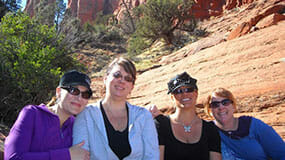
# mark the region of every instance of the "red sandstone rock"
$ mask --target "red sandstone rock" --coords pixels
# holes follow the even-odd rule
[[[266,17],[259,21],[256,25],[256,27],[260,29],[268,27],[272,25],[274,25],[278,23],[280,21],[285,20],[285,15],[280,14],[276,13],[272,14]]]
[[[82,24],[87,22],[91,22],[95,20],[96,18],[97,13],[102,11],[105,14],[109,14],[114,12],[114,11],[118,6],[118,0],[69,0],[67,8],[71,8],[72,12],[72,14],[80,19]]]
[[[269,6],[265,11],[260,14],[253,16],[255,17],[250,18],[250,20],[246,22],[242,22],[242,24],[240,25],[232,31],[231,32],[228,37],[227,40],[230,40],[239,37],[248,33],[251,29],[254,26],[262,19],[268,16],[269,15],[273,14],[277,14],[283,10],[285,9],[285,4],[283,3],[284,4],[280,3],[282,4],[276,4],[272,6]],[[274,21],[277,22],[283,20],[284,20],[284,16],[280,15],[275,17],[276,20]],[[269,26],[268,24],[267,26]]]

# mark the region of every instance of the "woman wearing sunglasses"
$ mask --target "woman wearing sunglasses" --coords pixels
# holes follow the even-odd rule
[[[159,151],[156,128],[151,114],[147,109],[133,105],[127,102],[127,98],[134,87],[136,76],[136,69],[134,65],[130,60],[123,58],[117,58],[112,61],[108,67],[104,80],[106,91],[105,97],[97,103],[86,107],[84,111],[77,116],[73,130],[73,143],[76,144],[82,141],[86,142],[83,147],[89,151],[91,160],[151,160],[159,160]]]
[[[61,78],[59,85],[56,89],[56,97],[51,100],[49,104],[33,105],[29,105],[23,108],[20,113],[8,136],[5,141],[4,160],[20,159],[23,160],[89,160],[89,152],[81,148],[84,142],[72,146],[72,129],[74,121],[74,116],[82,111],[85,107],[89,98],[93,95],[90,86],[90,78],[85,74],[73,70],[64,74]]]
[[[152,108],[151,110],[155,117],[155,121],[157,128],[159,137],[160,153],[160,160],[186,160],[190,159],[201,160],[221,160],[220,147],[220,139],[219,134],[214,124],[203,120],[198,117],[195,110],[196,101],[198,96],[198,88],[196,84],[197,80],[191,77],[185,72],[177,75],[168,82],[168,94],[171,93],[171,98],[174,104],[175,108],[174,113],[168,116],[165,116],[161,114],[157,116],[160,112],[156,112],[157,108]]]
[[[276,160],[285,160],[285,144],[281,137],[274,131],[274,129],[260,120],[253,117],[248,116],[234,117],[234,113],[236,110],[236,100],[231,92],[223,88],[217,88],[208,96],[207,101],[205,106],[206,112],[209,115],[214,117],[216,126],[218,127],[222,142],[222,155],[223,159],[238,160],[245,160],[252,159],[265,160],[269,159]]]

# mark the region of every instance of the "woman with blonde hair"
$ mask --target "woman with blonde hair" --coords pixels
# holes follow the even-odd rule
[[[237,109],[237,105],[236,100],[233,95],[229,90],[222,88],[218,88],[213,90],[211,94],[208,97],[205,106],[206,113],[211,116],[215,119],[214,121],[219,130],[219,133],[221,137],[222,147],[222,158],[226,160],[246,160],[253,159],[264,160],[268,159],[277,160],[285,160],[285,144],[281,137],[277,134],[273,128],[260,120],[253,117],[247,116],[234,117],[234,113]]]
[[[61,77],[59,85],[56,89],[56,98],[51,101],[48,106],[44,104],[38,105],[29,105],[24,107],[21,111],[8,136],[5,141],[4,152],[4,160],[59,160],[89,160],[89,152],[80,147],[85,143],[81,141],[73,146],[72,145],[72,129],[75,117],[74,116],[83,110],[88,102],[88,100],[92,95],[92,91],[90,87],[91,80],[86,74],[73,70],[74,71],[67,72]]]
[[[151,160],[159,160],[159,150],[156,129],[150,112],[145,108],[133,105],[126,101],[134,86],[136,78],[136,69],[133,63],[128,59],[120,57],[113,60],[108,67],[104,80],[106,91],[105,97],[101,100],[94,104],[87,106],[85,110],[77,116],[73,130],[73,143],[76,144],[82,141],[86,142],[83,147],[89,151],[91,160]]]

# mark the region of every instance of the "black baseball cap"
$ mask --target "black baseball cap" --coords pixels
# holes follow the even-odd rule
[[[92,92],[91,87],[90,88],[91,81],[88,75],[85,74],[77,71],[76,70],[73,70],[69,71],[65,73],[64,74],[61,78],[59,84],[60,87],[65,86],[75,86],[80,85],[84,86],[89,89],[88,90]]]
[[[196,79],[191,77],[187,72],[182,72],[184,73],[179,74],[172,78],[171,79],[168,83],[168,92],[167,94],[171,93],[177,89],[178,88],[183,86],[194,87],[197,91],[198,89],[198,88],[196,84],[197,80]]]

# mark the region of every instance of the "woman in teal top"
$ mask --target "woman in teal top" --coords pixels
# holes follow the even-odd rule
[[[285,160],[285,144],[281,137],[277,134],[273,128],[260,120],[253,117],[246,116],[242,116],[238,118],[234,117],[233,113],[235,112],[236,108],[236,100],[231,92],[223,88],[216,88],[208,98],[205,107],[207,113],[215,118],[215,123],[219,130],[222,142],[221,146],[223,159],[228,160],[265,160],[269,159],[276,160]]]

